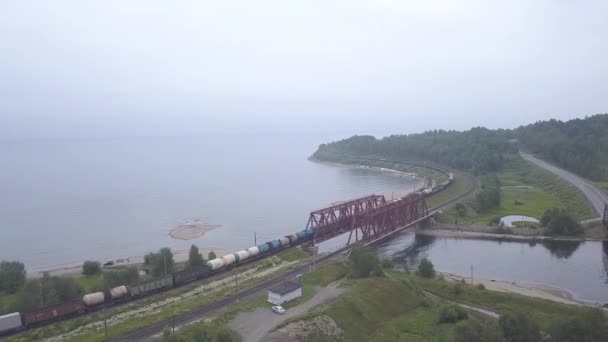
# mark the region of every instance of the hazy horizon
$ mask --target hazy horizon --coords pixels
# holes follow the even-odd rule
[[[570,2],[561,0],[494,2],[472,0],[455,3],[450,1],[348,1],[292,3],[273,1],[216,3],[143,1],[119,2],[56,1],[49,3],[22,1],[2,4],[0,14],[0,39],[4,48],[0,58],[0,140],[27,138],[55,138],[220,135],[254,132],[264,134],[305,134],[318,137],[319,142],[361,134],[383,135],[420,132],[429,129],[510,128],[550,118],[564,120],[608,112],[608,64],[608,22],[604,21],[608,3],[601,1]]]

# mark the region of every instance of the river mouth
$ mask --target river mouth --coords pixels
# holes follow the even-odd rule
[[[376,248],[381,257],[392,258],[397,263],[414,270],[422,258],[427,258],[432,261],[437,271],[469,276],[473,267],[476,278],[503,280],[524,283],[544,285],[565,290],[572,294],[575,300],[601,304],[608,303],[608,242],[592,241],[559,241],[553,240],[531,241],[513,241],[445,238],[416,234],[412,232],[398,233],[395,238],[381,244]]]

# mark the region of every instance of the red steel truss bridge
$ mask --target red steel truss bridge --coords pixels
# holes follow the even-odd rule
[[[432,216],[427,207],[425,197],[422,193],[414,193],[389,203],[383,195],[371,195],[355,199],[311,212],[306,227],[314,230],[313,244],[325,241],[342,234],[349,233],[348,244],[352,242],[367,242],[379,239],[395,231],[409,227]]]

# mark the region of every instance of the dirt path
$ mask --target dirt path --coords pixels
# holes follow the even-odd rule
[[[345,291],[338,287],[338,283],[333,283],[326,287],[318,289],[317,293],[308,301],[286,310],[285,315],[277,315],[268,308],[259,308],[255,310],[239,314],[230,324],[230,328],[239,333],[243,338],[243,342],[249,342],[266,341],[268,333],[274,328],[283,322],[289,319],[303,314],[307,312],[312,308],[320,304],[326,303],[336,298]]]

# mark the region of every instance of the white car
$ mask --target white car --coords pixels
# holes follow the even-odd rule
[[[285,313],[285,309],[281,306],[277,305],[272,307],[272,311],[280,315],[283,315]]]

